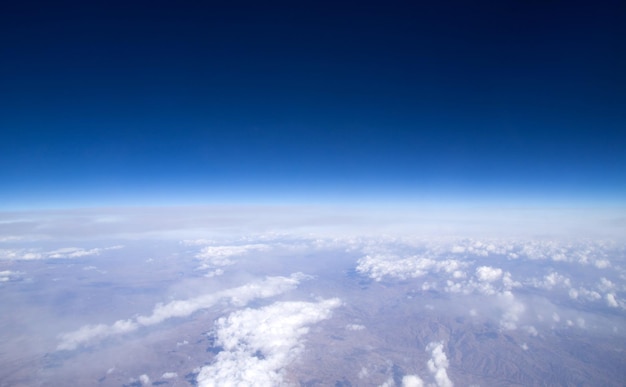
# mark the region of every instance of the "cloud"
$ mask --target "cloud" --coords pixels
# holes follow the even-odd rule
[[[197,377],[198,386],[202,387],[232,385],[245,386],[274,386],[283,384],[283,370],[300,354],[304,347],[300,338],[309,332],[308,326],[330,317],[332,309],[342,305],[339,299],[334,298],[313,303],[307,302],[278,302],[260,309],[247,309],[234,312],[227,317],[220,318],[215,325],[216,344],[224,348],[217,355],[213,364],[203,367]]]
[[[429,273],[437,273],[442,271],[451,275],[468,265],[467,263],[452,259],[437,260],[427,257],[413,256],[406,258],[402,258],[392,255],[368,255],[358,260],[356,270],[362,274],[367,275],[377,281],[381,281],[385,277],[389,277],[401,279],[414,278],[421,277]]]
[[[571,288],[568,293],[569,293],[570,298],[575,299],[582,298],[588,301],[594,301],[599,300],[602,298],[601,294],[595,291],[587,289],[583,287],[579,287],[578,289]]]
[[[378,386],[379,387],[393,387],[395,386],[395,382],[394,382],[393,378],[390,377],[390,378]]]
[[[615,294],[611,293],[607,293],[606,296],[607,305],[614,308],[620,307],[615,297]]]
[[[201,260],[205,265],[216,266],[223,266],[232,265],[234,262],[229,258],[244,255],[256,251],[261,251],[270,249],[270,246],[265,244],[247,244],[249,245],[209,246],[203,247],[199,253],[194,256]]]
[[[438,387],[453,387],[453,382],[448,378],[447,370],[449,363],[446,355],[443,349],[443,342],[431,342],[426,348],[426,350],[431,352],[431,359],[427,363],[428,368],[434,377]]]
[[[48,253],[47,258],[77,258],[81,257],[94,255],[98,255],[104,251],[118,249],[122,248],[124,246],[111,246],[113,247],[101,248],[96,248],[87,250],[80,248],[72,247],[59,249]]]
[[[162,374],[161,378],[164,379],[171,379],[179,377],[177,376],[179,375],[175,372],[166,372]]]
[[[501,327],[506,330],[513,330],[517,329],[517,324],[520,319],[521,315],[525,312],[526,308],[524,304],[516,299],[513,293],[509,291],[505,291],[500,294],[498,294],[497,299],[503,310],[503,313],[500,322]]]
[[[476,269],[476,275],[479,281],[484,282],[492,282],[496,281],[501,278],[503,271],[499,268],[495,268],[487,266],[481,266]]]
[[[402,380],[402,387],[423,387],[424,385],[423,380],[416,375],[405,375]]]
[[[22,248],[18,249],[0,249],[0,260],[22,261],[50,259],[76,258],[99,255],[104,252],[110,250],[114,250],[123,248],[122,245],[101,248],[86,249],[75,247],[70,247],[58,249],[51,251],[41,251],[37,249],[26,249]]]
[[[612,291],[616,289],[616,285],[611,281],[607,279],[603,276],[600,280],[600,282],[597,286],[600,290],[605,292]]]
[[[245,255],[254,252],[269,250],[271,246],[264,244],[247,244],[245,245],[230,245],[208,246],[203,247],[194,257],[200,261],[200,264],[197,268],[197,270],[208,270],[206,277],[212,277],[221,275],[225,272],[221,267],[229,266],[235,264],[233,257]],[[184,244],[191,244],[191,241],[183,241]],[[195,245],[201,242],[195,241]]]
[[[140,383],[144,386],[151,386],[152,384],[150,379],[148,375],[144,374],[142,374],[139,378]]]
[[[532,286],[549,290],[553,288],[558,286],[566,288],[571,288],[571,280],[567,277],[560,274],[556,272],[553,272],[544,276],[543,280],[538,280],[534,279],[529,282]]]
[[[0,283],[5,282],[13,281],[17,281],[19,277],[20,277],[24,274],[23,273],[14,271],[6,270],[2,271],[0,271]]]
[[[117,321],[111,325],[102,324],[85,326],[75,331],[60,335],[61,342],[57,345],[57,350],[72,350],[89,342],[103,339],[112,336],[129,333],[142,327],[154,325],[175,317],[186,317],[199,310],[209,308],[221,301],[225,300],[236,306],[243,306],[253,299],[262,298],[269,298],[293,289],[302,281],[310,277],[300,273],[296,273],[288,277],[267,277],[262,281],[254,282],[235,288],[211,294],[204,295],[185,300],[178,300],[163,304],[157,304],[150,315],[145,316],[141,315],[132,319]]]

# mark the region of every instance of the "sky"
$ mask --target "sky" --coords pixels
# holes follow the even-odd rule
[[[582,2],[573,1],[435,2],[170,2],[152,1],[26,2],[3,2],[0,13],[0,207],[5,210],[37,208],[123,205],[320,202],[441,202],[583,204],[587,205],[626,204],[626,26],[623,22],[626,6],[620,1]]]

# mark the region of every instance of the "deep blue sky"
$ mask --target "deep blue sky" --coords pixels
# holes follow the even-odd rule
[[[440,2],[286,2],[159,2],[24,2],[0,6],[0,208],[16,208],[57,205],[99,205],[236,201],[343,200],[473,200],[624,201],[626,191],[626,7],[622,1],[580,2],[556,1]]]

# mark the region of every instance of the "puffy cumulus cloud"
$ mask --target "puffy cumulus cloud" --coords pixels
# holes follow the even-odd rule
[[[499,268],[497,268],[486,266],[481,266],[476,269],[476,275],[479,281],[484,282],[493,282],[499,280],[502,276],[503,271]]]
[[[405,375],[402,380],[402,387],[421,387],[425,386],[423,381],[419,376],[415,375]]]
[[[148,375],[146,374],[141,374],[143,375],[139,376],[139,382],[144,386],[151,386],[152,384],[150,379]]]
[[[586,265],[592,264],[599,268],[610,267],[610,255],[619,253],[621,248],[609,242],[597,241],[581,241],[577,242],[553,240],[518,240],[504,239],[483,240],[444,238],[436,238],[428,241],[393,238],[389,240],[383,239],[361,245],[365,256],[357,262],[357,271],[378,281],[386,277],[402,279],[417,278],[433,273],[445,273],[454,280],[467,277],[467,268],[479,262],[475,270],[475,277],[478,282],[492,283],[508,275],[505,269],[479,263],[484,260],[495,258],[504,263],[511,260],[548,260]],[[542,284],[535,280],[537,286],[547,289],[556,286],[568,286],[569,279],[556,273],[544,277]],[[520,286],[520,283],[512,283],[510,275],[504,280],[510,282],[504,285],[508,288]]]
[[[381,281],[385,277],[389,277],[401,279],[414,278],[421,277],[429,273],[436,273],[443,272],[457,276],[462,276],[460,270],[468,266],[468,263],[452,259],[447,259],[439,260],[426,257],[414,256],[406,258],[399,258],[393,255],[368,255],[358,260],[356,270],[362,274],[367,275],[377,281]]]
[[[177,376],[179,375],[175,372],[166,372],[162,374],[161,378],[164,379],[171,379],[179,377]]]
[[[539,260],[543,259],[552,261],[576,263],[584,265],[593,265],[601,270],[611,266],[608,256],[619,249],[613,242],[601,240],[581,240],[574,242],[570,241],[548,240],[529,240],[517,242],[514,252],[520,257],[533,260]]]
[[[618,302],[616,299],[615,294],[611,293],[607,293],[605,297],[606,299],[607,305],[610,307],[616,308],[619,307],[619,303]]]
[[[550,290],[555,287],[571,288],[571,280],[567,277],[556,272],[552,272],[552,273],[545,275],[541,280],[533,279],[527,282],[532,286],[545,289]]]
[[[447,357],[443,349],[443,342],[431,342],[426,348],[427,351],[431,352],[431,359],[427,363],[428,369],[433,375],[436,383],[438,387],[453,387],[453,383],[448,376],[447,371],[449,364]]]
[[[571,299],[582,299],[588,301],[596,301],[602,298],[601,294],[593,290],[590,290],[584,287],[580,287],[577,289],[571,288],[568,293]]]
[[[510,245],[496,240],[492,241],[486,240],[482,241],[469,238],[455,241],[449,249],[450,252],[454,254],[461,254],[485,257],[496,254],[499,255],[503,255],[507,253],[511,247]]]
[[[458,281],[460,278],[453,277],[452,279],[446,280],[444,291],[451,293],[458,293],[467,295],[471,294],[496,295],[506,291],[510,291],[515,288],[522,286],[518,281],[514,281],[510,272],[503,272],[503,269],[483,266],[476,269],[475,275],[470,279]]]
[[[70,247],[58,249],[51,251],[42,251],[35,249],[0,249],[0,260],[24,261],[33,260],[79,258],[87,256],[92,256],[99,255],[104,252],[110,250],[114,250],[123,248],[123,246],[119,245],[110,247],[86,249],[75,247]]]
[[[215,329],[216,343],[224,349],[216,355],[214,364],[203,367],[197,377],[198,385],[202,387],[215,386],[274,386],[283,384],[283,369],[297,357],[304,347],[300,337],[308,333],[308,326],[330,317],[333,309],[341,305],[340,300],[335,298],[312,303],[308,302],[277,302],[261,309],[247,309],[234,312],[228,316],[217,320]]]
[[[612,291],[616,289],[616,285],[611,281],[607,279],[603,276],[600,280],[600,282],[597,286],[601,291],[605,292]]]
[[[621,247],[617,246],[614,242],[603,240],[583,240],[573,241],[565,239],[552,240],[548,239],[483,239],[479,240],[470,238],[445,241],[441,242],[447,245],[447,251],[455,255],[481,257],[489,257],[493,256],[504,257],[511,259],[540,260],[549,260],[559,262],[567,262],[585,265],[593,265],[601,270],[611,266],[610,255],[620,251]]]
[[[175,317],[186,317],[199,310],[209,308],[221,301],[226,301],[234,305],[242,306],[254,299],[272,297],[293,289],[302,281],[310,277],[300,273],[295,273],[288,277],[268,277],[264,280],[250,283],[236,288],[229,289],[219,292],[200,296],[185,300],[177,300],[164,304],[157,304],[150,315],[144,316],[140,315],[132,319],[117,321],[111,325],[102,324],[85,326],[75,331],[59,335],[61,342],[57,345],[57,350],[72,350],[81,345],[108,337],[128,333],[136,330],[141,327],[154,325]]]

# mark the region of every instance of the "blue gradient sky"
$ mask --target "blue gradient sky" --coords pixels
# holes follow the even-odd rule
[[[626,34],[624,2],[493,2],[480,6],[447,1],[436,4],[303,2],[232,2],[192,5],[185,2],[88,2],[36,4],[25,2],[0,6],[0,207],[5,209],[56,206],[82,206],[240,202],[462,201],[511,203],[536,202],[601,204],[626,202]]]

